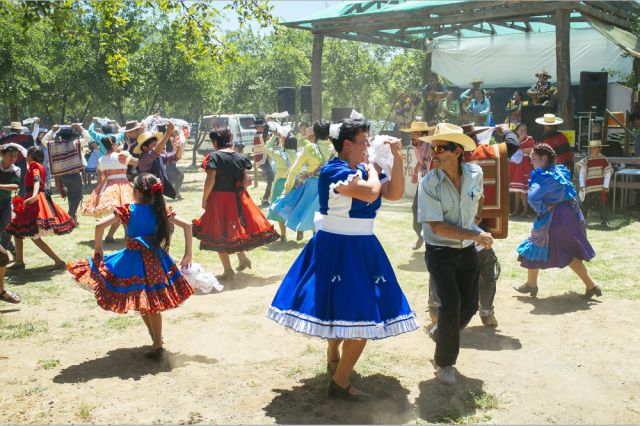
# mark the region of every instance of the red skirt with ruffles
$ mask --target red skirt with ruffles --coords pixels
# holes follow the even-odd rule
[[[200,240],[200,249],[231,253],[250,250],[257,247],[271,243],[279,239],[279,235],[270,222],[252,200],[247,192],[244,190],[236,194],[239,198],[239,203],[234,192],[212,191],[208,198],[205,213],[198,219],[193,219],[193,236]],[[243,215],[239,214],[238,205],[239,204]]]
[[[529,156],[526,154],[519,164],[510,162],[508,163],[509,185],[509,192],[516,192],[527,193],[529,188],[528,183],[533,167]]]
[[[180,272],[177,266],[164,251],[151,250],[136,240],[129,240],[126,249],[106,256],[104,259],[85,259],[67,263],[67,269],[74,277],[82,288],[93,291],[99,306],[105,310],[123,314],[131,310],[137,311],[143,314],[155,313],[178,307],[194,293],[194,289]],[[139,257],[135,256],[135,252],[139,252],[142,256],[142,270],[137,272],[134,266]],[[111,271],[121,271],[116,273]]]
[[[69,216],[67,212],[55,203],[51,198],[46,196],[44,192],[39,192],[36,201],[31,204],[21,204],[19,210],[17,205],[14,209],[16,214],[12,221],[6,227],[6,231],[17,238],[38,237],[49,234],[62,235],[72,232],[75,226],[75,221]],[[30,198],[32,194],[27,194],[25,198]]]

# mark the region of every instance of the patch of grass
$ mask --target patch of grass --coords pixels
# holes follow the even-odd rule
[[[107,329],[115,331],[122,331],[132,326],[137,325],[141,322],[138,319],[132,316],[116,316],[118,317],[113,317],[107,320],[103,325]]]
[[[42,320],[15,322],[10,322],[3,320],[0,316],[0,340],[8,340],[24,338],[48,331],[48,323]]]
[[[93,416],[92,415],[92,407],[84,401],[82,401],[75,414],[76,418],[80,420],[83,423],[87,423],[91,422]]]
[[[49,370],[55,368],[60,365],[60,360],[54,358],[52,359],[47,359],[39,360],[37,364],[39,369]]]
[[[197,320],[204,321],[216,318],[216,314],[212,312],[195,312],[190,315],[190,318],[196,319]]]
[[[477,393],[471,392],[469,393],[469,397],[472,402],[474,407],[483,410],[488,410],[498,408],[500,404],[499,398],[495,394],[487,393],[482,391]]]
[[[36,386],[36,387],[25,389],[21,394],[22,397],[30,397],[44,393],[47,389],[47,388],[40,386]]]

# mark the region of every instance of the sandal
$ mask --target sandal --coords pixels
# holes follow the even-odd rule
[[[48,268],[51,271],[61,270],[66,269],[66,262],[62,261],[58,262],[55,263],[55,264]]]
[[[17,304],[21,302],[21,298],[20,295],[14,292],[9,292],[5,290],[0,294],[0,300],[1,300],[5,302],[13,304]]]
[[[7,270],[24,270],[25,268],[25,264],[22,262],[14,262],[11,266],[7,267]]]

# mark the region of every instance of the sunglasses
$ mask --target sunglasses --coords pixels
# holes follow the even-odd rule
[[[442,145],[432,146],[432,151],[437,154],[444,153],[442,152],[449,151],[454,152],[456,148],[455,144],[448,144],[446,145]]]

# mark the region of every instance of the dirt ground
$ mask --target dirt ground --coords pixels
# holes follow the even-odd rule
[[[19,306],[0,304],[0,423],[182,423],[222,423],[226,424],[279,423],[322,424],[345,423],[581,423],[640,423],[640,335],[637,326],[640,315],[640,300],[607,296],[606,285],[638,285],[632,277],[607,280],[604,271],[598,275],[606,290],[602,301],[585,301],[578,295],[584,291],[569,272],[546,273],[538,300],[517,296],[510,286],[521,283],[522,273],[514,263],[513,248],[526,234],[529,224],[516,224],[508,243],[499,243],[496,249],[505,269],[495,302],[499,328],[484,328],[477,316],[462,334],[457,386],[443,386],[434,379],[432,362],[434,344],[422,329],[399,337],[369,343],[356,369],[354,384],[375,396],[371,402],[356,404],[326,400],[325,343],[284,329],[264,317],[279,281],[303,245],[294,242],[280,243],[251,252],[255,269],[239,275],[234,283],[218,294],[192,296],[183,306],[165,314],[165,343],[169,354],[164,362],[154,363],[142,358],[143,347],[149,340],[141,320],[136,315],[120,316],[98,309],[91,294],[75,286],[69,274],[44,272],[44,257],[25,274],[8,278],[8,287],[22,292],[26,302]],[[428,325],[426,276],[422,253],[411,252],[410,199],[382,211],[378,234],[394,265],[408,298],[422,325]],[[90,254],[91,228],[70,236],[67,258],[81,252]],[[180,214],[194,218],[199,198],[197,181],[187,200],[178,204]],[[622,241],[640,230],[637,221],[613,234]],[[220,268],[215,255],[198,253],[195,260]],[[636,268],[630,273],[637,278],[636,253],[617,268]],[[601,269],[614,271],[612,264],[599,264]]]

